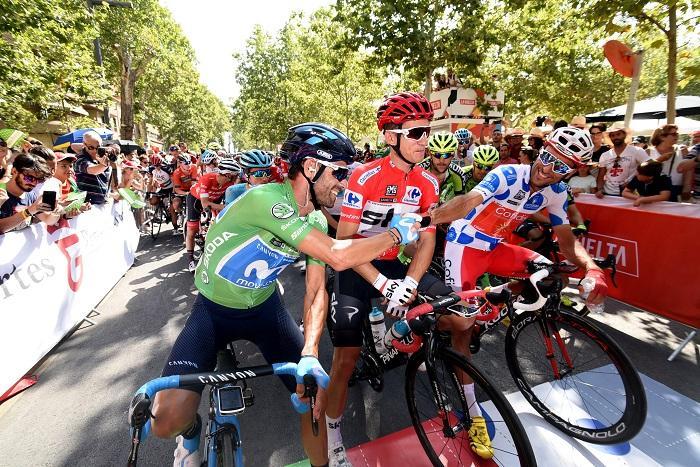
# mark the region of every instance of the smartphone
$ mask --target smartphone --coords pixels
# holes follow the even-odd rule
[[[53,211],[56,207],[56,195],[57,195],[56,191],[44,191],[42,197],[42,202],[47,204],[50,205]]]

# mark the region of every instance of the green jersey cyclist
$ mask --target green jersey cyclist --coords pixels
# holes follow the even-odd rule
[[[215,368],[217,351],[233,341],[243,339],[253,342],[268,362],[299,361],[296,379],[283,376],[283,382],[292,394],[292,401],[298,406],[303,389],[303,375],[310,374],[316,378],[319,388],[315,417],[323,417],[328,377],[318,361],[318,346],[327,310],[327,294],[325,288],[325,263],[340,271],[369,261],[386,250],[418,239],[417,225],[411,214],[396,218],[385,233],[361,240],[334,240],[325,234],[325,219],[316,209],[322,206],[332,206],[347,174],[346,165],[352,161],[355,151],[351,141],[341,132],[324,124],[308,123],[292,127],[283,148],[290,162],[289,179],[283,183],[267,184],[249,190],[223,211],[208,231],[204,252],[195,271],[195,284],[199,292],[184,328],[176,340],[163,370],[163,376],[211,371]],[[158,392],[154,405],[153,433],[160,437],[178,437],[174,466],[200,466],[199,445],[201,422],[197,412],[203,387],[197,390],[175,389]],[[298,328],[284,306],[276,289],[276,278],[286,266],[295,262],[301,251],[308,256],[304,305],[305,336]],[[303,445],[312,465],[324,465],[328,462],[325,433],[314,438],[308,421],[301,425]]]

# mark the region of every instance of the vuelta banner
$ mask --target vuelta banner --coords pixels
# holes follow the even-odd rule
[[[0,235],[0,397],[20,379],[96,306],[133,263],[139,236],[129,204],[123,202],[96,207],[68,221],[62,219],[56,226],[35,225],[23,230]]]
[[[610,296],[641,308],[694,327],[700,327],[700,288],[698,284],[698,265],[700,261],[700,250],[697,246],[698,236],[700,232],[700,206],[687,204],[664,202],[637,208],[627,199],[614,197],[596,198],[592,195],[582,194],[575,199],[584,218],[591,220],[591,233],[582,243],[592,256],[604,257],[613,253],[617,260],[617,277],[618,288],[609,287]]]

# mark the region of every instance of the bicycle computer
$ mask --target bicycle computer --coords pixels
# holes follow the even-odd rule
[[[218,409],[221,415],[234,415],[243,412],[245,408],[242,389],[240,386],[234,385],[228,385],[226,386],[218,387],[217,391]]]

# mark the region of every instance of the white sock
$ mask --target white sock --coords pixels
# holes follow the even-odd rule
[[[483,416],[479,406],[476,401],[474,386],[474,382],[470,384],[464,384],[463,389],[467,403],[470,416],[474,417],[477,416]]]
[[[332,418],[327,415],[324,417],[326,418],[328,439],[328,446],[330,447],[335,446],[342,443],[342,439],[341,426],[342,415],[337,418]]]

